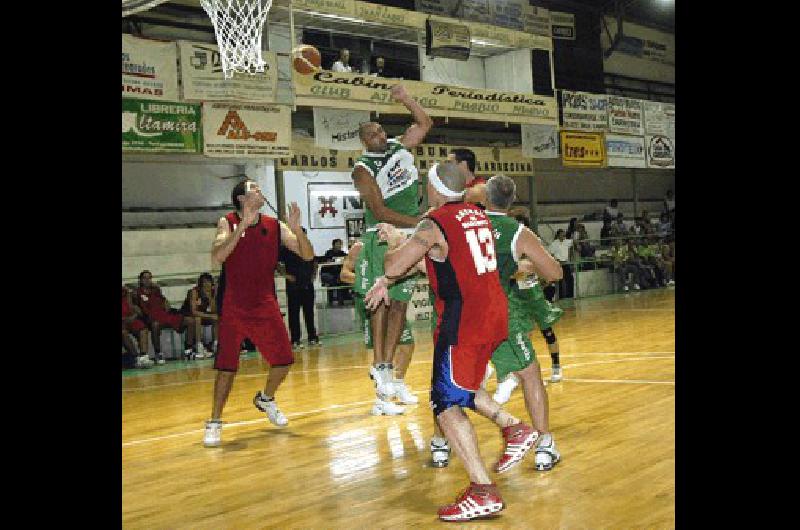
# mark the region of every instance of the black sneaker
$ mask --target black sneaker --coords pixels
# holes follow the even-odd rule
[[[318,346],[321,344],[319,338],[314,338],[316,339],[310,339],[308,342],[310,347],[311,346]]]

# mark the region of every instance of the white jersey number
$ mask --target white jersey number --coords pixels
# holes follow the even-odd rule
[[[496,270],[497,264],[492,234],[489,228],[484,227],[477,230],[466,230],[465,233],[471,252],[478,275]],[[482,242],[486,246],[481,246]]]

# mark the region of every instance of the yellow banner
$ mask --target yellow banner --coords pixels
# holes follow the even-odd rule
[[[398,27],[424,28],[424,21],[426,17],[423,13],[387,6],[382,6],[377,4],[359,1],[355,1],[355,17],[363,20],[382,23]]]
[[[555,99],[551,97],[486,89],[477,89],[415,81],[402,81],[408,92],[431,116],[455,117],[489,121],[553,125],[558,125],[558,111]],[[408,113],[407,109],[390,97],[390,89],[397,81],[360,74],[323,71],[306,75],[293,71],[296,104],[301,105],[372,111],[383,113]]]
[[[467,147],[476,154],[476,174],[480,176],[490,176],[500,173],[510,176],[527,176],[533,174],[533,160],[523,156],[520,147],[513,148],[464,146],[433,144],[423,144],[412,149],[416,166],[422,177],[426,177],[428,169],[435,163],[445,161],[451,150],[457,147]],[[335,150],[316,147],[312,139],[294,136],[292,140],[291,150],[294,156],[278,159],[276,168],[282,170],[323,171],[333,171],[350,172],[362,151],[351,151]]]
[[[562,164],[566,167],[603,167],[605,164],[605,145],[603,133],[576,132],[560,130],[562,157]]]

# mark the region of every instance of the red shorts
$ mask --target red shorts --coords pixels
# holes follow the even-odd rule
[[[266,361],[273,366],[287,365],[295,363],[288,334],[277,301],[273,301],[267,309],[255,315],[251,312],[240,311],[232,307],[225,307],[219,321],[218,350],[214,366],[215,369],[234,372],[238,370],[241,343],[246,338],[250,339]]]
[[[177,313],[169,313],[165,311],[161,311],[156,313],[152,313],[148,315],[149,321],[159,323],[163,327],[168,327],[176,330],[177,331],[182,329],[183,325],[184,315]]]
[[[148,328],[146,325],[141,319],[137,318],[130,322],[123,322],[123,328],[128,331],[133,333],[137,333],[144,329]]]

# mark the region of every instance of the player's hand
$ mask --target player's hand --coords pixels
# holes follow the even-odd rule
[[[404,233],[399,231],[396,227],[388,223],[380,223],[376,226],[378,229],[378,233],[380,241],[386,241],[390,250],[396,248],[405,241],[406,237]]]
[[[390,92],[392,98],[398,101],[404,101],[409,98],[409,95],[405,88],[402,84],[397,84],[392,87]]]
[[[366,294],[364,298],[365,306],[369,311],[373,311],[379,307],[383,302],[388,306],[390,302],[388,290],[388,282],[385,276],[382,276],[376,279],[375,283],[372,287]]]
[[[287,209],[287,224],[291,230],[295,233],[302,232],[302,228],[300,222],[302,213],[297,203],[292,201]]]

